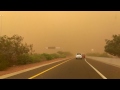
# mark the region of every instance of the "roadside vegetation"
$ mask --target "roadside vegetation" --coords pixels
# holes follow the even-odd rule
[[[90,56],[103,57],[116,57],[120,58],[120,34],[116,35],[112,35],[112,40],[105,39],[106,45],[104,47],[104,53],[88,53],[85,55]]]
[[[93,53],[89,53],[85,54],[88,56],[101,57],[106,57],[110,58],[113,57],[105,52],[103,53],[99,53],[95,52]]]
[[[106,39],[105,42],[106,40],[106,44],[104,48],[105,48],[105,50],[103,50],[111,55],[118,57],[120,57],[120,34],[118,35],[113,35],[112,38],[114,39],[110,40]]]
[[[39,54],[40,53],[35,53],[35,50],[33,50],[33,44],[28,45],[27,43],[23,44],[23,40],[24,38],[18,35],[14,35],[11,37],[9,37],[5,35],[3,36],[1,36],[0,39],[0,70],[4,70],[15,65],[23,65],[27,64],[40,62],[42,61],[55,59],[60,58],[67,58],[65,57],[73,55],[69,52],[58,51],[58,52],[50,54],[45,53]]]

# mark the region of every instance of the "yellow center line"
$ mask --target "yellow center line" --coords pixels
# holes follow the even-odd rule
[[[52,67],[39,73],[27,79],[32,79],[48,71],[64,63],[68,61],[70,60],[68,60],[66,61],[65,61]]]

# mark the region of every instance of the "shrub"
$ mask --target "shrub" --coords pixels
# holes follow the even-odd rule
[[[41,55],[47,59],[45,60],[50,60],[54,58],[49,54],[44,53],[42,54]]]
[[[113,40],[112,38],[112,40],[105,39],[106,45],[104,47],[104,51],[110,54],[111,55],[115,56],[120,57],[120,34],[116,35],[112,35]]]
[[[55,53],[51,54],[49,55],[51,55],[53,59],[59,58],[60,57],[59,54]]]
[[[34,55],[30,55],[30,59],[31,58],[33,63],[34,63],[46,60],[45,57],[40,54],[32,54]]]
[[[33,62],[32,58],[29,58],[31,57],[27,54],[23,54],[23,55],[18,56],[17,64],[20,65],[29,64],[27,63],[32,63]]]
[[[60,58],[64,58],[68,56],[72,56],[73,54],[69,52],[58,51],[57,53],[59,54]]]
[[[4,70],[8,68],[9,66],[9,61],[5,59],[6,58],[0,55],[0,70]]]
[[[7,59],[11,65],[9,66],[11,66],[15,63],[13,62],[17,60],[15,59],[19,56],[21,58],[25,57],[24,58],[26,57],[21,55],[25,54],[31,53],[29,54],[31,54],[35,51],[31,48],[33,48],[33,45],[32,44],[28,45],[27,43],[23,44],[23,37],[22,37],[18,35],[14,35],[11,37],[9,37],[6,35],[2,36],[0,36],[0,54],[7,57],[5,57],[6,61]],[[21,60],[20,61],[21,63]]]

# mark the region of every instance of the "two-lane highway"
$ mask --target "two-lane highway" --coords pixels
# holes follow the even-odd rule
[[[32,70],[19,74],[6,78],[4,79],[103,79],[120,78],[120,68],[112,66],[107,64],[92,60],[93,59],[88,59],[88,57],[85,61],[85,59],[80,60],[82,59],[77,59],[77,61],[75,58],[71,59],[70,59],[58,62],[48,65]]]

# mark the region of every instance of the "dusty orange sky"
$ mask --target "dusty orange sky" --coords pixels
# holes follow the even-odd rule
[[[69,51],[73,53],[79,52],[84,53],[91,52],[91,49],[94,49],[94,52],[103,52],[104,50],[105,43],[105,39],[111,39],[113,34],[120,34],[120,12],[118,11],[0,11],[0,15],[4,15],[0,17],[0,35],[6,35],[11,36],[15,34],[17,34],[23,37],[24,37],[24,42],[26,42],[29,44],[33,44],[33,48],[37,53],[41,53],[45,52],[46,53],[55,52],[59,50],[65,51]],[[60,47],[60,49],[52,50],[50,50],[44,48],[49,46],[53,46]]]

